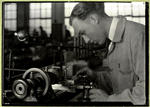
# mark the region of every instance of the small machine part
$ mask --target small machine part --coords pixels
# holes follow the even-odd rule
[[[93,83],[89,81],[86,75],[81,75],[83,76],[79,75],[79,80],[77,84],[76,82],[76,88],[79,89],[83,89],[83,91],[82,96],[78,98],[78,101],[83,102],[90,102],[89,93],[90,89],[92,89],[92,87]],[[79,83],[79,84],[78,85],[78,83]]]
[[[17,98],[26,102],[37,102],[39,101],[48,94],[50,94],[48,95],[52,97],[50,98],[56,97],[56,96],[51,86],[51,84],[57,83],[59,78],[59,71],[58,73],[57,69],[52,69],[54,68],[47,70],[49,71],[45,72],[43,70],[36,68],[32,68],[28,70],[23,74],[22,79],[15,80],[12,85],[12,89],[13,93]]]
[[[88,85],[83,85],[83,91],[84,89],[83,94],[82,98],[83,97],[82,101],[83,99],[83,102],[90,102],[89,93],[90,89],[92,89],[92,87],[93,83],[91,81],[90,85],[86,86]]]

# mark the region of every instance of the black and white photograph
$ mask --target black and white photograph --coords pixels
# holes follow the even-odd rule
[[[149,66],[148,62],[149,34],[149,2],[117,2],[83,1],[34,1],[6,2],[6,1],[2,3],[2,84],[2,105],[5,106],[81,106],[118,106],[149,105]]]

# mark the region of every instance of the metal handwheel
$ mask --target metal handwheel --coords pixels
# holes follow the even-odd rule
[[[22,78],[25,79],[29,79],[27,78],[32,79],[37,79],[35,80],[39,79],[37,80],[41,79],[39,80],[43,82],[40,82],[43,84],[37,84],[39,85],[43,85],[44,83],[44,87],[41,87],[45,89],[44,90],[41,94],[40,96],[42,96],[46,95],[46,94],[48,91],[49,87],[51,83],[51,81],[49,75],[40,69],[36,68],[32,68],[28,70],[24,73]]]

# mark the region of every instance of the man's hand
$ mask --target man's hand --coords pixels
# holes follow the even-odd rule
[[[96,79],[96,72],[94,72],[94,71],[87,67],[86,67],[82,69],[76,73],[75,77],[78,78],[79,75],[84,76],[88,76],[86,77],[90,80]]]
[[[99,89],[91,89],[90,92],[90,96],[89,96],[92,102],[98,102],[103,101],[107,101],[108,97],[108,93],[107,95],[103,90]]]

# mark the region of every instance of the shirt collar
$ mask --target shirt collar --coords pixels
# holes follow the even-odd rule
[[[119,17],[113,17],[109,32],[108,38],[113,42],[120,42],[122,38],[125,28],[126,18],[122,16],[117,16]]]
[[[117,17],[113,17],[110,28],[108,37],[112,42],[115,34],[115,33],[117,25],[117,24],[119,20]]]

